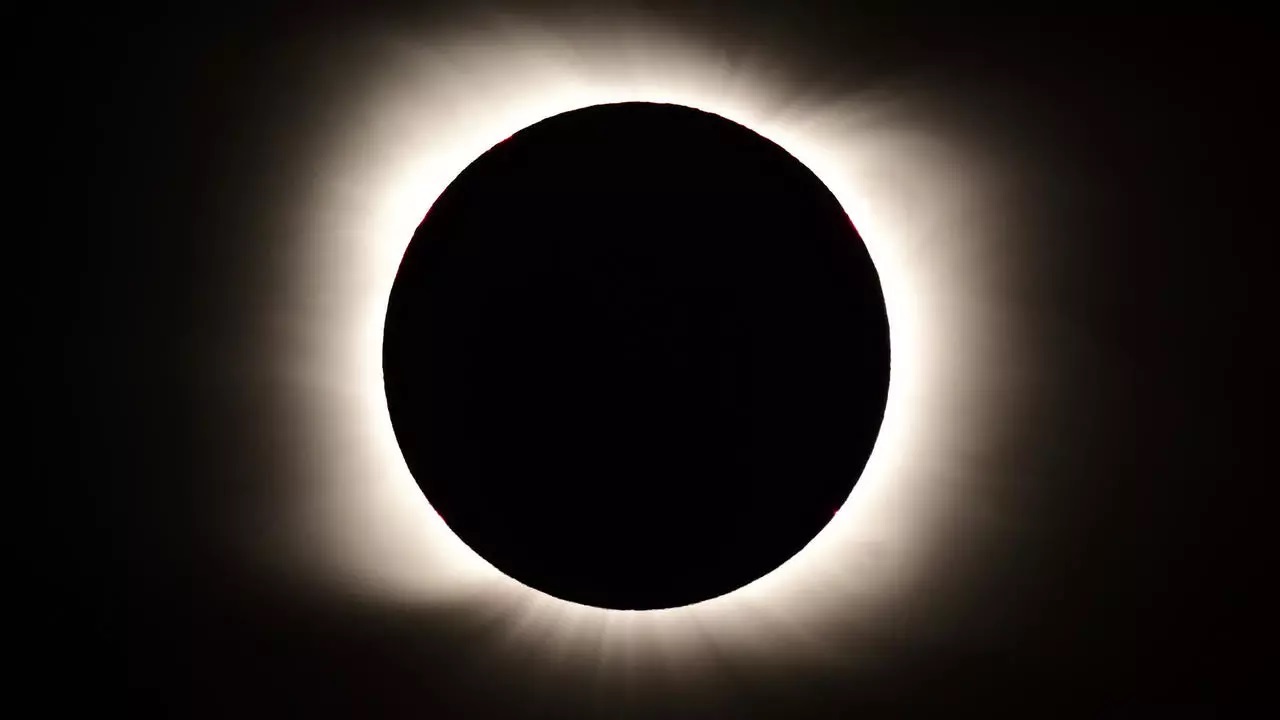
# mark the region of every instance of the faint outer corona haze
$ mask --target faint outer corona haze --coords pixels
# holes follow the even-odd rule
[[[993,534],[966,535],[964,560],[949,553],[960,518],[981,516],[980,490],[1000,478],[981,472],[981,457],[1018,423],[1032,353],[1018,318],[1006,316],[996,298],[1018,254],[1004,251],[1004,263],[987,262],[1018,221],[1007,212],[1014,170],[990,138],[951,129],[935,98],[906,84],[816,91],[798,100],[793,68],[781,57],[749,54],[725,64],[714,40],[689,28],[635,17],[559,26],[503,21],[422,35],[386,31],[326,45],[327,80],[312,102],[328,109],[320,132],[298,141],[307,151],[307,179],[284,205],[285,248],[274,276],[271,317],[287,318],[287,333],[270,328],[270,361],[284,380],[274,398],[296,484],[282,485],[283,520],[274,543],[255,546],[254,561],[287,570],[298,582],[397,606],[461,608],[511,623],[503,645],[516,652],[559,657],[557,672],[599,671],[607,678],[658,662],[697,665],[714,647],[747,661],[767,654],[777,667],[821,657],[830,632],[875,633],[888,619],[937,612],[930,584],[962,581]],[[820,516],[810,518],[760,566],[731,572],[724,581],[680,597],[625,601],[533,579],[543,570],[483,548],[439,498],[425,462],[419,474],[398,436],[383,373],[387,321],[403,260],[418,253],[415,233],[453,183],[466,183],[467,168],[507,139],[574,110],[618,103],[662,103],[717,117],[791,158],[823,206],[809,216],[827,224],[838,207],[849,247],[865,255],[849,266],[874,272],[876,282],[854,282],[879,294],[888,334],[878,370],[868,373],[815,372],[806,382],[833,382],[832,403],[870,392],[857,406],[879,427],[814,441],[810,466],[840,466]],[[792,318],[852,296],[829,276],[824,285],[799,281],[816,266],[795,256],[793,280],[817,293],[791,302]],[[783,323],[773,326],[811,344],[824,332]],[[888,390],[849,386],[884,373],[893,348]],[[585,474],[589,457],[560,454]],[[620,613],[608,606],[667,608]],[[654,402],[635,388],[628,402]],[[743,216],[729,219],[757,231]]]

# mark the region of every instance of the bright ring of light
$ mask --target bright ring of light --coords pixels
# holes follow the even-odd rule
[[[473,611],[502,618],[511,648],[554,658],[558,667],[625,673],[649,661],[693,668],[711,648],[745,657],[821,658],[830,632],[873,632],[927,577],[948,541],[949,516],[979,512],[966,498],[975,485],[970,470],[1011,419],[1011,407],[986,401],[998,379],[985,369],[1012,352],[990,308],[991,271],[981,256],[999,186],[998,170],[964,141],[918,123],[909,91],[882,89],[800,102],[786,96],[791,84],[775,64],[731,65],[711,46],[672,28],[630,18],[554,35],[525,22],[432,38],[378,36],[339,102],[344,115],[323,133],[314,184],[296,204],[279,284],[287,331],[274,341],[274,356],[291,390],[282,402],[300,440],[293,461],[303,477],[286,531],[291,565],[315,582],[383,602],[433,605],[466,602]],[[631,614],[579,606],[540,594],[500,574],[465,546],[435,515],[403,463],[388,416],[381,377],[382,328],[389,294],[402,253],[430,204],[459,172],[494,143],[545,117],[585,106],[624,100],[675,103],[722,115],[780,144],[824,181],[851,216],[880,272],[890,322],[893,366],[884,424],[863,476],[839,515],[809,546],[775,572],[731,594],[692,606]]]

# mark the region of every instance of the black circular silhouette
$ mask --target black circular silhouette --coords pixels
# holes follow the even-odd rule
[[[769,573],[812,540],[848,496],[872,450],[885,408],[889,376],[889,336],[884,300],[875,268],[857,232],[834,196],[807,168],[777,145],[726,118],[681,106],[623,102],[575,110],[539,122],[492,148],[461,173],[433,205],[408,246],[391,293],[383,343],[385,387],[395,433],[409,468],[432,505],[465,543],[508,576],[560,599],[609,609],[652,609],[685,605],[722,595]]]

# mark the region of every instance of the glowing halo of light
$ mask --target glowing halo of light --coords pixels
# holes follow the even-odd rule
[[[963,464],[999,438],[993,427],[1014,422],[1016,407],[978,403],[997,381],[980,369],[1020,350],[999,328],[981,259],[984,237],[998,231],[987,219],[1001,187],[998,168],[949,138],[899,122],[910,99],[873,92],[823,101],[788,99],[785,77],[767,64],[732,65],[708,43],[670,26],[627,18],[553,32],[519,21],[420,39],[380,37],[374,59],[356,73],[340,119],[322,133],[314,177],[292,214],[278,289],[286,330],[271,342],[279,373],[289,388],[280,404],[301,438],[293,460],[307,479],[283,532],[300,576],[378,602],[469,607],[467,611],[501,618],[508,647],[557,659],[564,668],[587,668],[624,677],[639,665],[694,667],[711,647],[743,657],[818,659],[827,651],[823,638],[834,626],[869,628],[906,610],[896,606],[934,564],[949,525],[938,518],[966,510]],[[813,171],[837,197],[858,229],[879,271],[890,323],[892,367],[885,419],[867,467],[846,503],[817,538],[776,571],[730,594],[683,608],[630,613],[580,606],[546,596],[499,573],[460,541],[435,514],[404,465],[387,413],[381,371],[382,331],[388,297],[404,249],[431,204],[458,173],[493,144],[546,117],[586,106],[625,101],[674,103],[721,115],[779,144]]]

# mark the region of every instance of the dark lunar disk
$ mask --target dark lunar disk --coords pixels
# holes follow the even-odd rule
[[[886,309],[877,273],[857,232],[831,192],[795,158],[765,138],[721,117],[681,106],[626,102],[577,110],[539,122],[492,148],[461,173],[431,208],[408,247],[390,297],[384,344],[385,386],[394,429],[408,466],[432,505],[465,543],[508,576],[560,599],[609,609],[651,609],[687,605],[732,591],[774,570],[813,539],[848,496],[872,451],[887,399],[890,356]]]

